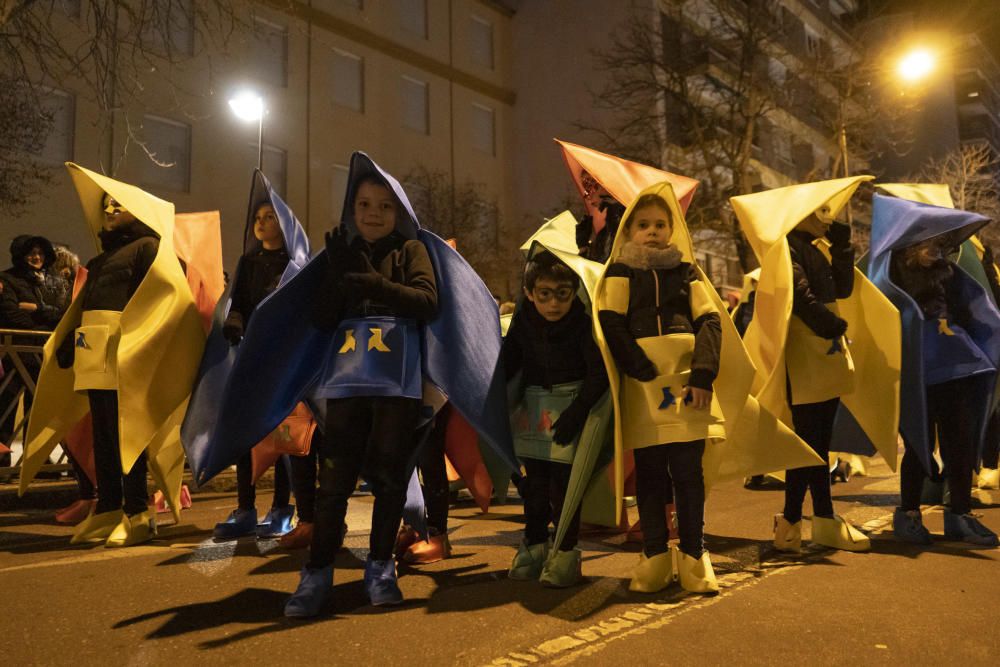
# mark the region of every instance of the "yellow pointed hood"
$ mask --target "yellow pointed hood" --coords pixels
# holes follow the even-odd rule
[[[681,252],[683,260],[693,266],[701,285],[692,284],[692,299],[696,290],[718,315],[723,333],[719,373],[714,384],[714,390],[724,422],[724,436],[708,443],[703,462],[706,484],[780,469],[816,465],[821,462],[814,452],[786,426],[761,408],[750,393],[754,375],[754,369],[724,304],[708,278],[694,260],[694,246],[681,208],[670,182],[661,182],[636,193],[624,215],[613,245],[608,265],[614,263],[626,241],[625,226],[640,196],[651,194],[661,197],[671,210],[673,225],[671,241]],[[615,411],[615,486],[619,512],[624,488],[624,443],[622,430],[621,377],[607,344],[599,319],[599,311],[604,309],[606,294],[606,268],[595,289],[594,320],[598,343],[608,372]]]
[[[526,258],[531,257],[533,247],[540,246],[554,255],[573,270],[580,278],[590,303],[594,302],[596,285],[603,272],[603,265],[580,256],[575,245],[575,227],[579,223],[570,211],[565,211],[546,221],[520,248]]]
[[[787,187],[731,198],[733,209],[761,265],[753,319],[743,339],[755,367],[754,394],[764,408],[791,424],[787,393],[786,347],[793,302],[792,264],[786,235],[812,213],[827,219],[835,218],[862,182],[872,180],[871,176],[855,176]],[[894,470],[896,462],[901,332],[898,311],[860,271],[855,270],[854,292],[849,298],[838,302],[840,314],[849,324],[847,336],[854,365],[853,391],[840,397],[843,405],[851,414],[882,456]]]
[[[147,274],[120,315],[121,338],[117,350],[119,409],[119,432],[123,470],[129,471],[141,453],[149,449],[150,470],[176,509],[183,463],[183,450],[175,434],[194,380],[205,340],[201,319],[174,249],[174,206],[139,189],[67,162],[89,228],[99,250],[98,234],[103,222],[103,195],[107,192],[160,237],[157,253]],[[74,369],[60,369],[55,359],[55,348],[80,324],[82,312],[81,300],[75,299],[46,345],[37,391],[29,423],[21,481],[22,494],[63,434],[88,411],[86,395],[73,392]]]
[[[899,198],[947,208],[955,208],[948,185],[944,184],[920,183],[911,184],[905,183],[889,183],[885,184],[879,183],[877,187],[894,196]]]

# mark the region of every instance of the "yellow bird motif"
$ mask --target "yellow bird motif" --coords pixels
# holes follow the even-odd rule
[[[380,352],[391,352],[390,348],[383,342],[382,333],[382,329],[379,327],[370,327],[370,336],[367,349],[370,351],[374,350]]]
[[[345,341],[338,353],[343,354],[354,351],[357,346],[353,329],[348,329],[345,333]]]

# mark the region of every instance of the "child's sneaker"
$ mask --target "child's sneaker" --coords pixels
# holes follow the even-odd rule
[[[922,517],[919,510],[911,510],[907,511],[896,507],[893,517],[893,529],[894,537],[900,541],[923,545],[931,545],[933,540],[930,533],[922,522]]]
[[[1000,541],[995,533],[985,526],[975,517],[971,514],[958,515],[945,508],[944,515],[944,533],[946,538],[961,541],[979,546],[994,547],[1000,545]]]
[[[221,540],[230,540],[245,536],[255,535],[258,523],[256,509],[244,510],[236,508],[224,522],[217,523],[213,532],[213,538]]]
[[[262,539],[277,538],[290,533],[293,527],[292,522],[294,517],[295,509],[294,505],[289,504],[282,507],[272,507],[268,512],[265,517],[256,527],[256,531],[257,537]]]

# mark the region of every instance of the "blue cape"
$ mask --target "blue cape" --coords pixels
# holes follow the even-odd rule
[[[504,373],[500,365],[501,336],[496,304],[488,289],[466,260],[437,236],[421,228],[412,207],[400,184],[365,154],[357,151],[352,157],[342,223],[354,234],[353,201],[360,180],[371,175],[387,186],[397,197],[397,232],[408,238],[422,241],[434,266],[438,295],[438,316],[423,326],[422,347],[422,370],[425,383],[440,391],[508,465],[516,468],[507,413]],[[318,330],[311,320],[316,296],[329,268],[329,255],[322,251],[259,305],[241,345],[217,414],[217,425],[195,476],[200,484],[235,462],[276,427],[300,400],[312,400],[331,348],[332,333]]]
[[[223,337],[222,328],[232,303],[231,291],[239,278],[239,264],[214,312],[211,330],[206,343],[197,378],[181,430],[181,438],[197,484],[209,479],[203,476],[206,466],[216,458],[228,458],[229,452],[212,453],[210,447],[226,447],[226,437],[216,439],[214,433],[220,408],[220,402],[227,389],[233,366],[244,345],[233,346]],[[309,242],[304,229],[288,206],[277,194],[261,171],[254,169],[244,239],[244,255],[256,250],[260,245],[253,232],[255,212],[262,204],[269,203],[274,208],[290,260],[279,281],[279,285],[286,283],[308,262],[310,253]],[[254,324],[256,318],[252,318],[249,324]]]
[[[924,370],[924,316],[916,302],[889,278],[892,252],[945,233],[956,234],[956,242],[970,236],[990,220],[978,214],[875,194],[874,198],[868,272],[871,280],[899,310],[902,321],[902,351],[900,429],[908,445],[918,455],[926,471],[932,471],[931,459],[935,443],[928,430]],[[986,290],[957,264],[952,263],[956,282],[971,314],[971,322],[965,330],[995,368],[1000,364],[1000,314]],[[981,451],[987,418],[992,407],[996,378],[995,371],[972,376],[977,388],[968,398],[974,402],[976,421],[973,432],[977,434],[977,461]]]

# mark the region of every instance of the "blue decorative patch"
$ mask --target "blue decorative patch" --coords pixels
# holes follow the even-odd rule
[[[663,400],[659,406],[660,410],[666,409],[676,404],[676,398],[671,391],[669,387],[665,387],[662,389],[663,393]]]
[[[84,348],[89,348],[85,338],[85,334],[81,331],[77,336],[75,344],[75,347]]]
[[[829,350],[827,351],[826,355],[832,355],[843,351],[843,348],[841,344],[841,338],[838,338],[833,341],[831,346]]]

